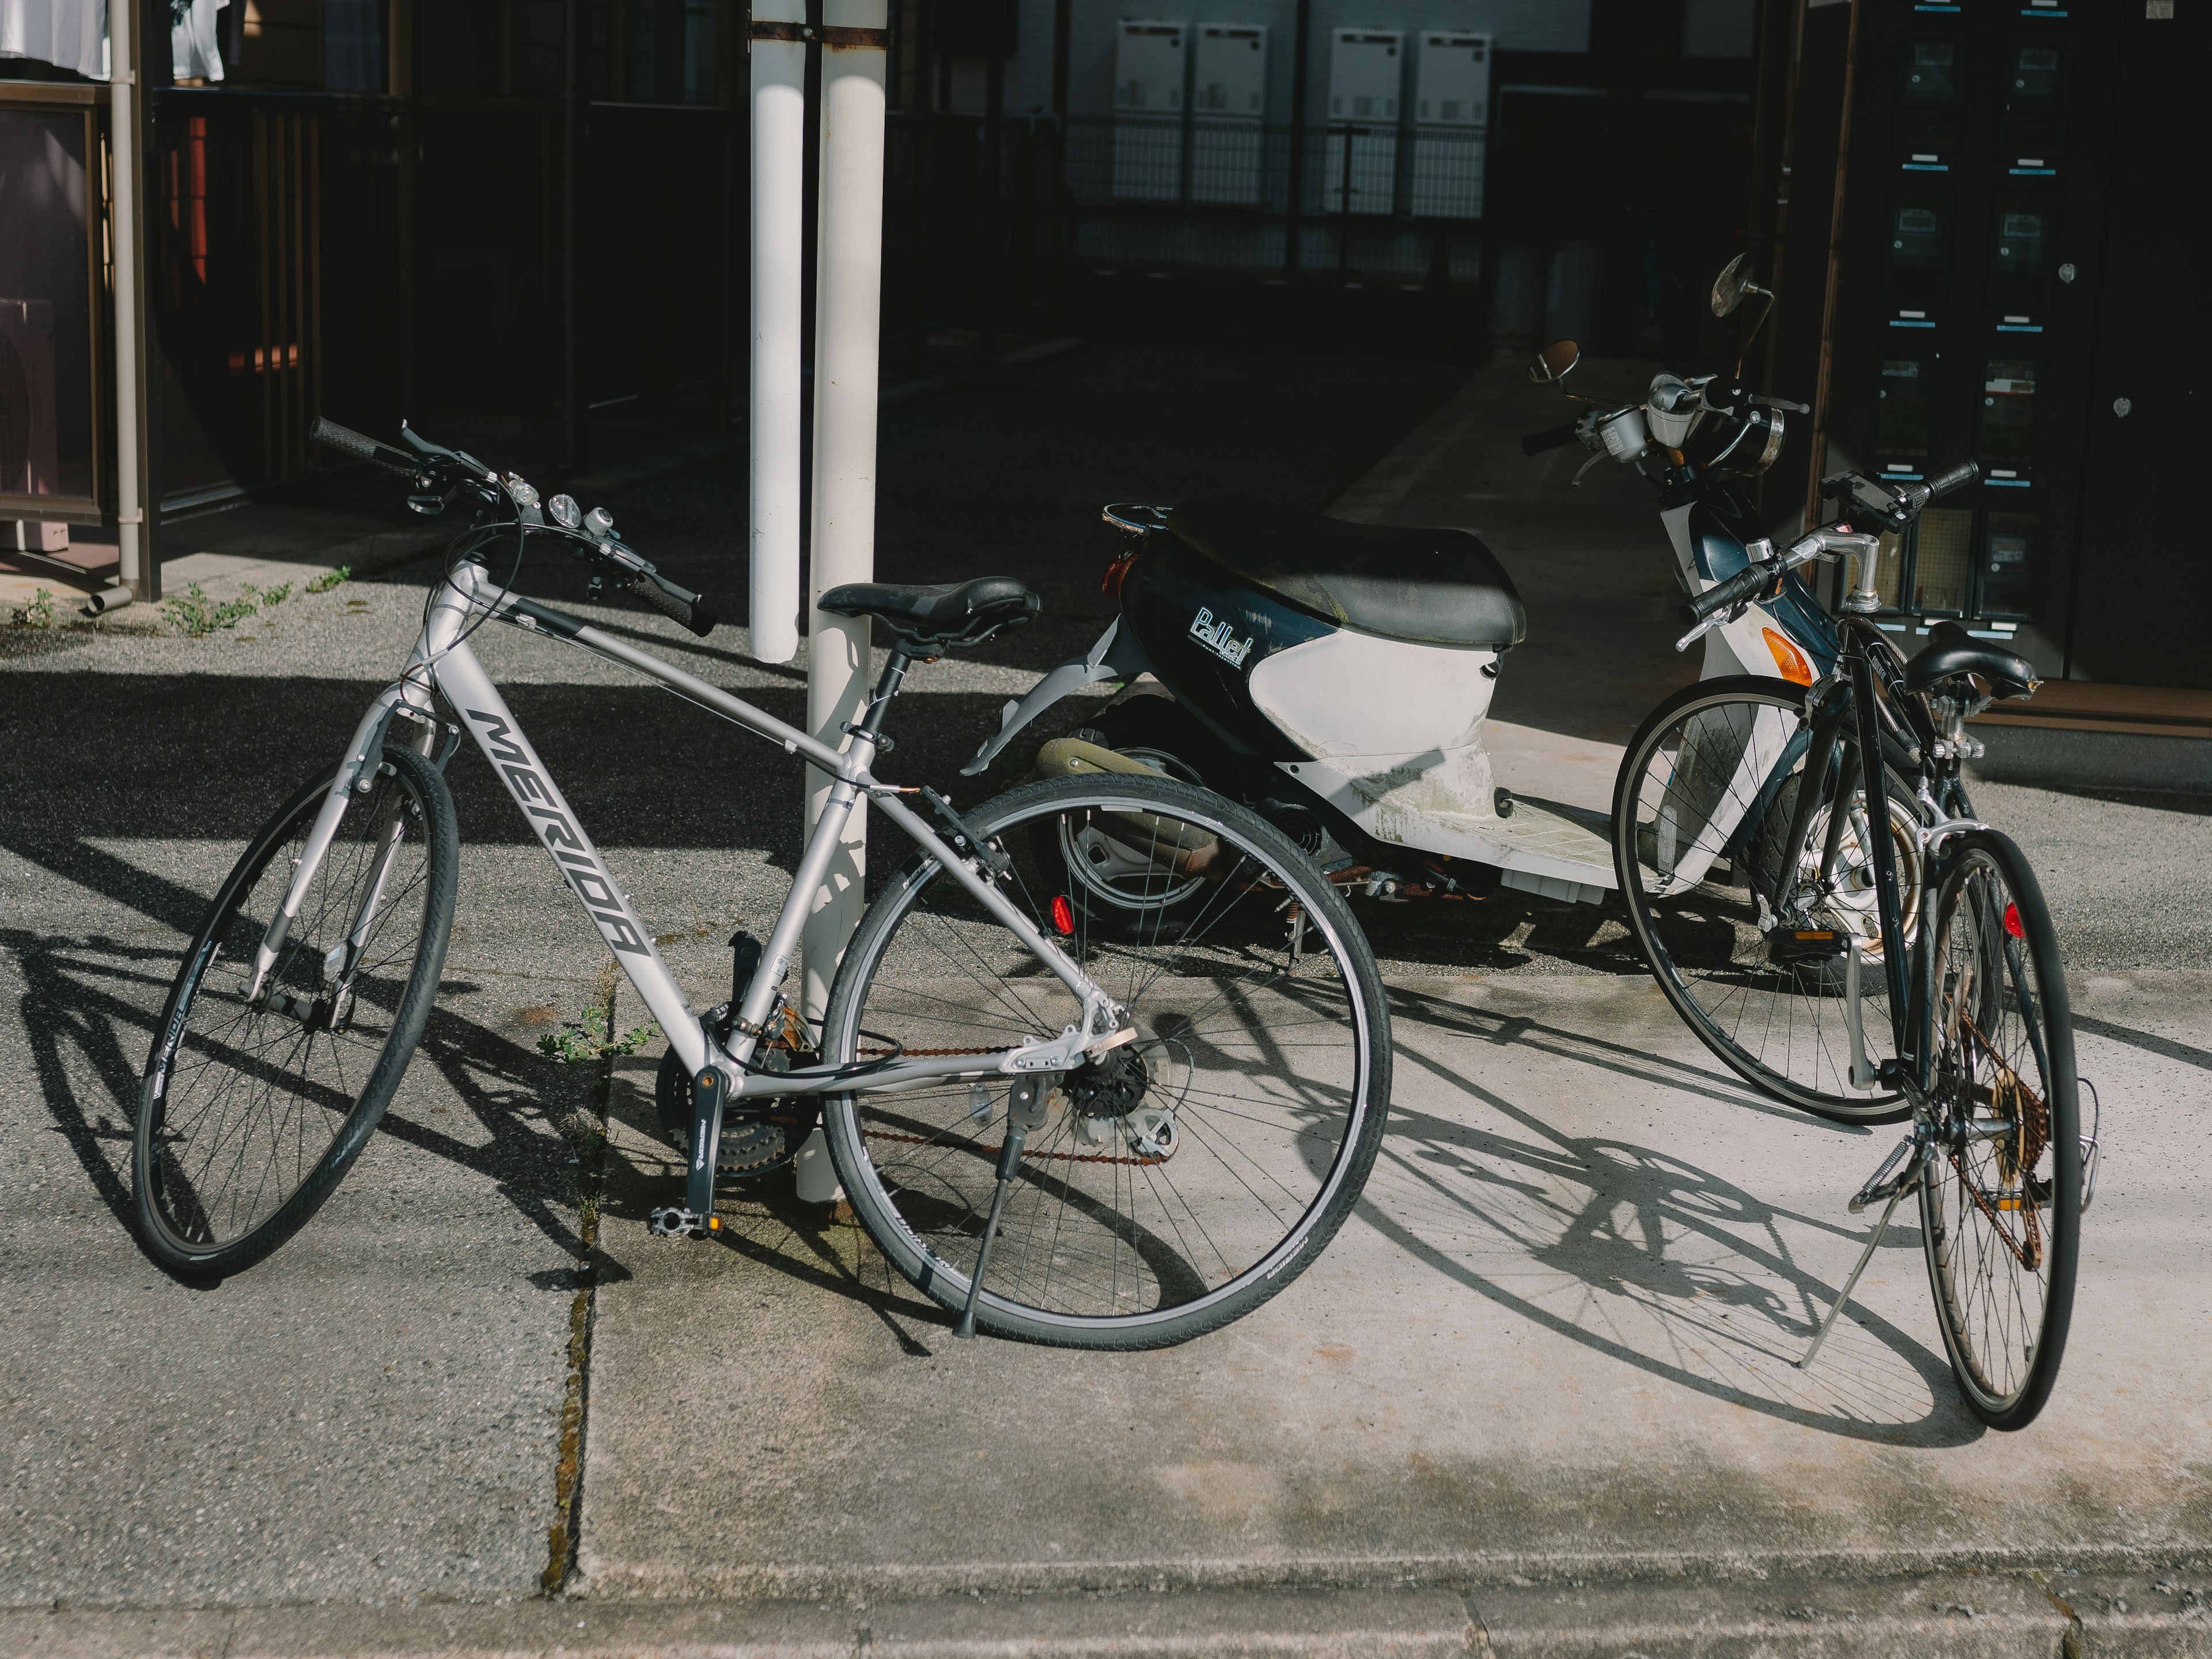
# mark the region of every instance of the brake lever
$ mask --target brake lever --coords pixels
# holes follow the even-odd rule
[[[1676,642],[1674,648],[1678,653],[1682,652],[1711,629],[1726,623],[1732,623],[1741,618],[1749,608],[1750,601],[1747,600],[1724,611],[1717,611],[1701,622]]]

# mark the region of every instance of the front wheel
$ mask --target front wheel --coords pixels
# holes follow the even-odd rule
[[[1883,811],[1869,812],[1853,744],[1846,744],[1822,777],[1808,776],[1803,690],[1784,682],[1745,676],[1696,684],[1662,702],[1628,744],[1616,785],[1612,825],[1615,871],[1637,944],[1663,991],[1701,1042],[1746,1080],[1778,1100],[1838,1121],[1881,1122],[1900,1120],[1907,1109],[1895,1091],[1860,1092],[1850,1085],[1845,941],[1861,946],[1859,1021],[1869,1060],[1877,1063],[1894,1049],[1871,860],[1876,836],[1887,836],[1899,874],[1904,938],[1917,938],[1925,881],[1917,828],[1922,811],[1904,780],[1883,767]],[[1785,847],[1801,791],[1818,792],[1802,838]]]
[[[1920,1196],[1924,1250],[1949,1358],[1969,1408],[1994,1428],[2021,1429],[2039,1413],[2056,1380],[2070,1321],[2081,1221],[2081,1152],[2070,1004],[2052,926],[2033,874],[2011,841],[1996,832],[1975,831],[1960,837],[1943,880],[1936,916],[1935,1074],[1928,1127],[1933,1132]]]
[[[336,778],[335,765],[304,786],[254,838],[223,885],[188,951],[165,1008],[143,1083],[133,1158],[136,1211],[148,1253],[173,1273],[217,1278],[251,1266],[282,1244],[316,1212],[359,1155],[403,1077],[434,1000],[454,908],[459,838],[452,799],[441,774],[415,751],[392,746],[346,805],[258,994],[248,1001],[257,958]]]
[[[1370,951],[1344,902],[1295,844],[1251,811],[1200,788],[1156,775],[1093,774],[1022,787],[973,811],[969,821],[1012,861],[1000,890],[1124,1010],[1136,1039],[1050,1081],[1032,1102],[1012,1097],[1012,1079],[987,1070],[1011,1048],[1081,1021],[1081,1005],[1058,977],[939,864],[916,855],[867,911],[840,965],[824,1024],[823,1058],[849,1065],[886,1055],[977,1057],[976,1078],[895,1093],[840,1095],[827,1103],[823,1123],[841,1182],[860,1221],[902,1274],[948,1308],[964,1308],[995,1193],[1011,1111],[1022,1110],[1027,1141],[1010,1176],[977,1309],[978,1323],[1006,1335],[1081,1348],[1146,1348],[1185,1340],[1242,1316],[1286,1285],[1322,1249],[1355,1205],[1382,1139],[1393,1057],[1383,992]],[[1158,881],[1200,883],[1176,929],[1102,927],[1069,895],[1061,834],[1106,836],[1128,857],[1156,863]]]

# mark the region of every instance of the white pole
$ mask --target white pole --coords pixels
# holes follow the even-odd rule
[[[111,243],[113,263],[118,581],[144,600],[156,592],[145,557],[148,505],[144,498],[142,402],[146,388],[141,300],[139,131],[137,109],[141,5],[138,0],[110,0],[112,194]]]
[[[832,586],[872,580],[884,153],[887,0],[826,0],[822,64],[808,697],[808,728],[828,745],[842,747],[845,725],[856,720],[870,689],[869,621],[824,615],[816,602]],[[811,1018],[823,1016],[838,960],[860,918],[865,887],[865,805],[854,808],[803,935],[803,1010]],[[800,1152],[797,1195],[817,1203],[835,1196],[836,1182],[818,1132]],[[826,799],[831,779],[809,768],[806,824],[810,834]]]
[[[797,652],[801,514],[801,404],[805,45],[797,33],[805,19],[805,0],[754,0],[751,22],[790,25],[793,39],[750,39],[751,145],[751,323],[749,431],[750,461],[750,643],[756,659],[769,663],[788,662]]]

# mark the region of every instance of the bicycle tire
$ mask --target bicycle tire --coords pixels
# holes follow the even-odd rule
[[[1781,845],[1803,773],[1804,689],[1768,678],[1732,677],[1693,684],[1660,702],[1629,741],[1617,778],[1611,819],[1616,878],[1638,951],[1669,1001],[1705,1047],[1747,1082],[1779,1102],[1833,1121],[1867,1124],[1900,1121],[1911,1110],[1897,1091],[1863,1092],[1850,1087],[1841,960],[1783,963],[1765,933],[1752,874],[1766,882],[1790,862]],[[1893,1045],[1869,873],[1835,918],[1870,939],[1863,957],[1862,1024],[1869,1057],[1878,1061]],[[1923,902],[1920,853],[1906,826],[1924,815],[1905,781],[1885,766],[1884,784],[1893,839],[1905,886],[1909,940]],[[1725,878],[1700,873],[1678,890],[1665,891],[1700,848]],[[1662,854],[1657,840],[1671,811],[1697,831]],[[1819,841],[1832,806],[1816,809],[1800,860]],[[1686,757],[1711,751],[1703,781]]]
[[[1014,1180],[976,1310],[979,1327],[1030,1341],[1103,1350],[1164,1346],[1200,1335],[1249,1311],[1288,1285],[1334,1234],[1358,1200],[1382,1135],[1393,1064],[1387,1003],[1364,933],[1308,854],[1255,813],[1206,790],[1158,776],[1097,774],[1025,785],[973,810],[969,820],[1012,860],[1002,890],[1126,1006],[1140,1039],[1059,1079]],[[854,1064],[896,1038],[911,1052],[981,1036],[981,1053],[1078,1018],[1073,995],[933,861],[915,854],[865,915],[839,968],[824,1023],[824,1058]],[[885,1257],[908,1281],[950,1310],[965,1306],[1009,1105],[1004,1087],[963,1083],[893,1095],[842,1094],[825,1101],[824,1129],[848,1200]],[[1165,826],[1215,837],[1214,896],[1197,920],[1151,942],[1084,926],[1030,830],[1070,815]],[[1295,958],[1285,936],[1292,903],[1303,908],[1312,952]],[[934,950],[965,969],[974,989],[941,971]]]
[[[2011,1431],[2033,1422],[2048,1400],[2063,1359],[2074,1299],[2081,1217],[2081,1166],[2076,1066],[2068,990],[2051,921],[2033,871],[2011,840],[1993,830],[1963,833],[1952,846],[1937,902],[1937,1059],[1932,1097],[1940,1130],[1919,1194],[1923,1249],[1948,1359],[1968,1407],[1990,1427]],[[1993,1139],[1972,1132],[1978,1109],[1995,1121],[2009,1097],[2020,1136]],[[2006,1082],[2008,1071],[2027,1092]]]
[[[222,1278],[246,1269],[276,1250],[318,1211],[359,1155],[389,1103],[421,1037],[441,971],[458,884],[458,829],[444,777],[418,753],[395,746],[386,749],[368,793],[355,792],[265,982],[269,994],[250,1006],[239,995],[244,985],[215,979],[220,968],[250,965],[297,859],[278,856],[302,844],[337,775],[335,763],[303,786],[259,831],[226,879],[187,951],[164,1009],[143,1080],[133,1145],[134,1200],[143,1244],[159,1264],[181,1277]],[[402,975],[391,972],[406,944],[372,919],[352,967],[330,985],[325,965],[335,942],[349,938],[375,877],[378,826],[399,829],[371,917],[394,920],[412,908],[417,919]],[[216,1189],[228,1170],[240,1185]]]

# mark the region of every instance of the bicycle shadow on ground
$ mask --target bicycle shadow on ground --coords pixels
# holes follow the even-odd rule
[[[46,1114],[70,1148],[94,1194],[123,1230],[138,1242],[129,1169],[141,1077],[184,942],[136,943],[97,932],[52,935],[0,929],[0,948],[13,957],[25,984],[17,1009]],[[574,1260],[583,1254],[576,1222],[577,1182],[568,1168],[568,1121],[590,1108],[590,1079],[441,1005],[434,1006],[409,1074],[378,1132],[482,1177],[559,1251]],[[205,901],[183,889],[165,897],[160,911],[197,914]],[[473,993],[475,986],[449,981],[452,994]],[[435,1120],[453,1113],[451,1129]]]
[[[1850,1439],[1934,1448],[1971,1443],[1987,1431],[1961,1403],[1944,1357],[1854,1300],[1838,1322],[1810,1372],[1796,1367],[1840,1285],[1801,1264],[1792,1239],[1826,1234],[1838,1243],[1832,1261],[1854,1261],[1875,1218],[1848,1218],[1838,1191],[1834,1220],[1775,1205],[1673,1152],[1612,1137],[1576,1134],[1433,1056],[1424,1033],[1528,1049],[1595,1071],[1594,1088],[1615,1088],[1621,1075],[1808,1125],[1818,1121],[1761,1101],[1729,1079],[1578,1032],[1393,988],[1401,1101],[1410,1071],[1446,1084],[1466,1104],[1449,1115],[1398,1105],[1358,1212],[1413,1260],[1523,1320],[1666,1382],[1778,1419]],[[1894,1224],[1869,1270],[1871,1282],[1900,1271],[1917,1285],[1923,1276],[1917,1227]],[[1875,1141],[1866,1130],[1834,1126],[1838,1133]]]

